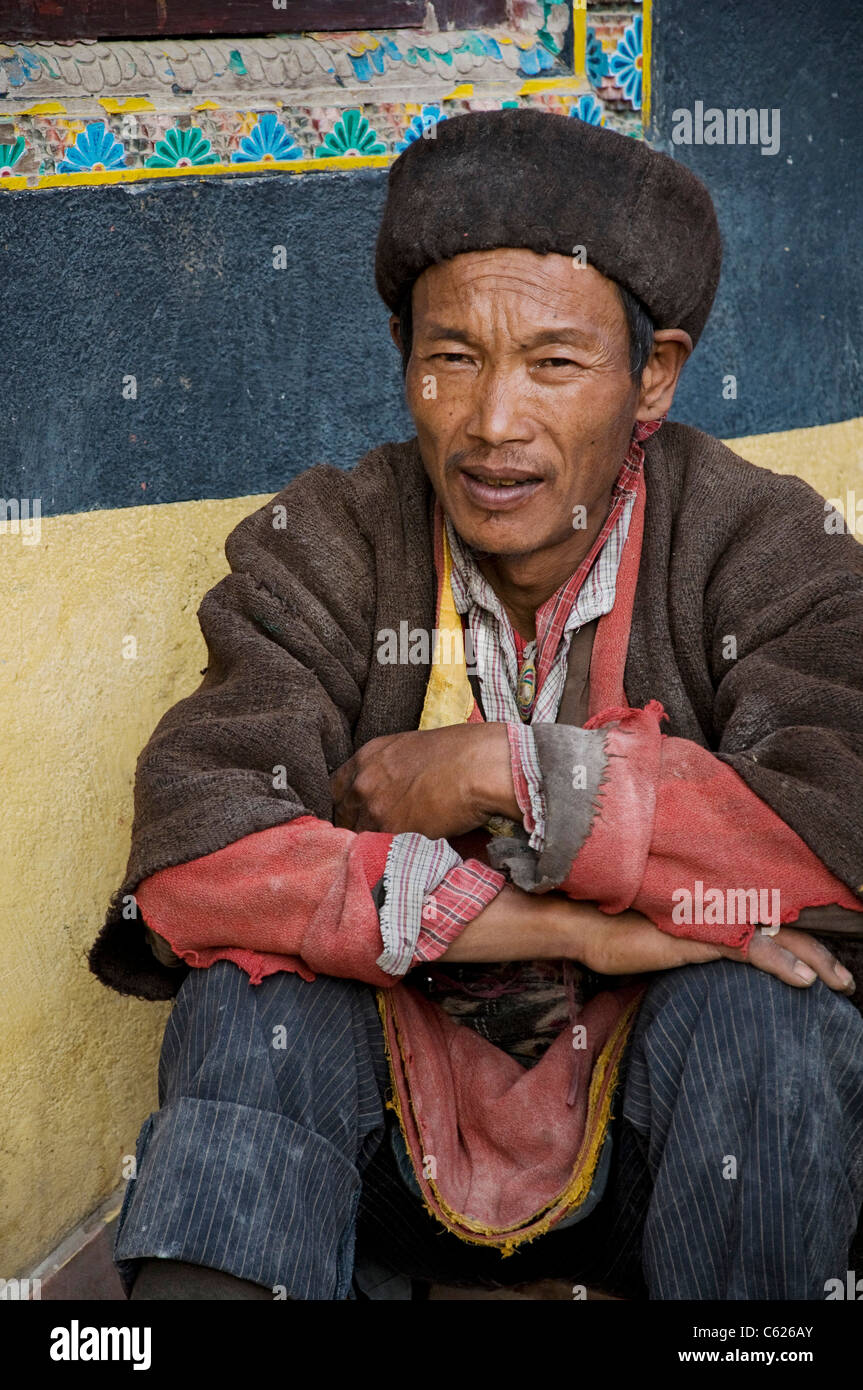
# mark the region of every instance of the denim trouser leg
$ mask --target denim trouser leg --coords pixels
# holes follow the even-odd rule
[[[206,969],[192,970],[183,982],[165,1032],[159,1070],[160,1110],[147,1119],[138,1140],[138,1177],[128,1186],[113,1252],[128,1291],[140,1257],[165,1257],[203,1265],[270,1287],[283,1286],[289,1297],[300,1299],[344,1299],[352,1278],[356,1210],[361,1188],[360,1171],[384,1133],[385,1054],[373,990],[359,982],[323,977],[310,984],[294,974],[279,973],[252,987],[246,974],[232,963],[220,962]]]
[[[826,1279],[845,1276],[849,1249],[863,1202],[863,1018],[850,1002],[820,982],[797,990],[754,968],[727,960],[667,972],[653,982],[639,1011],[621,1113],[639,1135],[652,1189],[644,1227],[642,1257],[650,1296],[655,1299],[824,1299]]]

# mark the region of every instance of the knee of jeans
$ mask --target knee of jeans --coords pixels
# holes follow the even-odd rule
[[[673,1010],[677,1018],[694,1023],[707,1011],[733,1027],[743,1046],[755,1049],[765,1039],[771,1047],[778,1038],[785,1037],[790,1052],[812,1040],[813,1031],[851,1036],[856,1033],[863,1042],[863,1018],[847,998],[817,979],[809,986],[794,986],[746,962],[723,960],[691,965],[665,973],[650,986],[645,1002],[645,1022],[667,1009]]]
[[[218,962],[184,983],[166,1029],[160,1058],[159,1095],[162,1106],[179,1095],[193,1094],[199,1098],[226,1099],[244,1087],[257,1087],[259,1108],[280,1108],[282,1093],[296,1092],[294,1099],[299,1105],[308,1090],[326,1090],[334,1073],[340,1074],[344,1086],[356,1085],[369,1094],[368,1110],[375,1111],[385,1079],[386,1059],[373,987],[358,981],[321,976],[310,982],[292,972],[279,972],[252,986],[248,974],[232,963]]]
[[[258,984],[252,984],[247,972],[232,962],[219,961],[206,968],[192,969],[180,988],[166,1029],[163,1063],[180,1047],[206,1048],[223,1035],[239,1036],[245,1028],[247,1033],[260,1033],[269,1040],[297,1032],[291,1025],[297,1019],[304,1035],[348,1014],[367,1028],[379,1028],[373,988],[358,981],[320,975],[310,982],[294,972],[282,971],[267,976]]]
[[[176,1005],[205,1000],[219,1010],[229,1001],[233,1006],[241,999],[259,1008],[268,1006],[277,997],[281,1006],[289,1007],[292,999],[302,1000],[304,1008],[340,995],[348,998],[363,992],[370,992],[371,987],[354,980],[319,975],[312,981],[307,981],[295,971],[277,971],[264,977],[259,983],[253,984],[247,972],[232,961],[220,960],[207,967],[190,969],[176,996]]]

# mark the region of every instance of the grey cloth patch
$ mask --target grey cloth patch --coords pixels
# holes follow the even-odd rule
[[[493,867],[506,872],[515,885],[529,892],[547,892],[565,879],[576,856],[588,838],[599,809],[600,790],[606,776],[608,757],[605,749],[606,735],[605,730],[589,730],[569,725],[539,724],[532,727],[542,775],[547,808],[545,844],[540,855],[530,848],[526,833],[493,841],[487,851]]]
[[[495,837],[488,843],[487,852],[490,865],[499,872],[506,873],[512,883],[524,891],[531,892],[536,890],[538,854],[530,847],[527,833],[520,829],[515,837]]]
[[[572,862],[588,838],[599,807],[599,792],[606,775],[608,757],[605,750],[606,734],[604,730],[591,730],[565,725],[540,724],[533,728],[543,781],[547,808],[547,824],[544,848],[538,863],[539,885],[555,886],[567,876]]]

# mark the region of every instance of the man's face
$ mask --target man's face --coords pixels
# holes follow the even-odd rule
[[[497,555],[524,555],[572,543],[580,514],[595,519],[607,509],[610,490],[628,448],[640,393],[629,372],[629,335],[623,307],[615,285],[597,271],[558,254],[539,255],[523,248],[463,253],[422,273],[413,287],[413,347],[406,377],[407,401],[415,422],[422,459],[440,502],[459,533],[474,549]]]

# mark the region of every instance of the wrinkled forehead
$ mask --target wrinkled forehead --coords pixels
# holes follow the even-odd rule
[[[532,328],[545,329],[550,333],[566,327],[572,334],[615,333],[625,330],[625,312],[617,283],[577,257],[553,253],[539,254],[527,249],[506,247],[460,254],[426,268],[414,282],[410,292],[412,325],[415,333],[440,333],[442,328],[485,322],[507,326],[514,332],[524,332]]]

